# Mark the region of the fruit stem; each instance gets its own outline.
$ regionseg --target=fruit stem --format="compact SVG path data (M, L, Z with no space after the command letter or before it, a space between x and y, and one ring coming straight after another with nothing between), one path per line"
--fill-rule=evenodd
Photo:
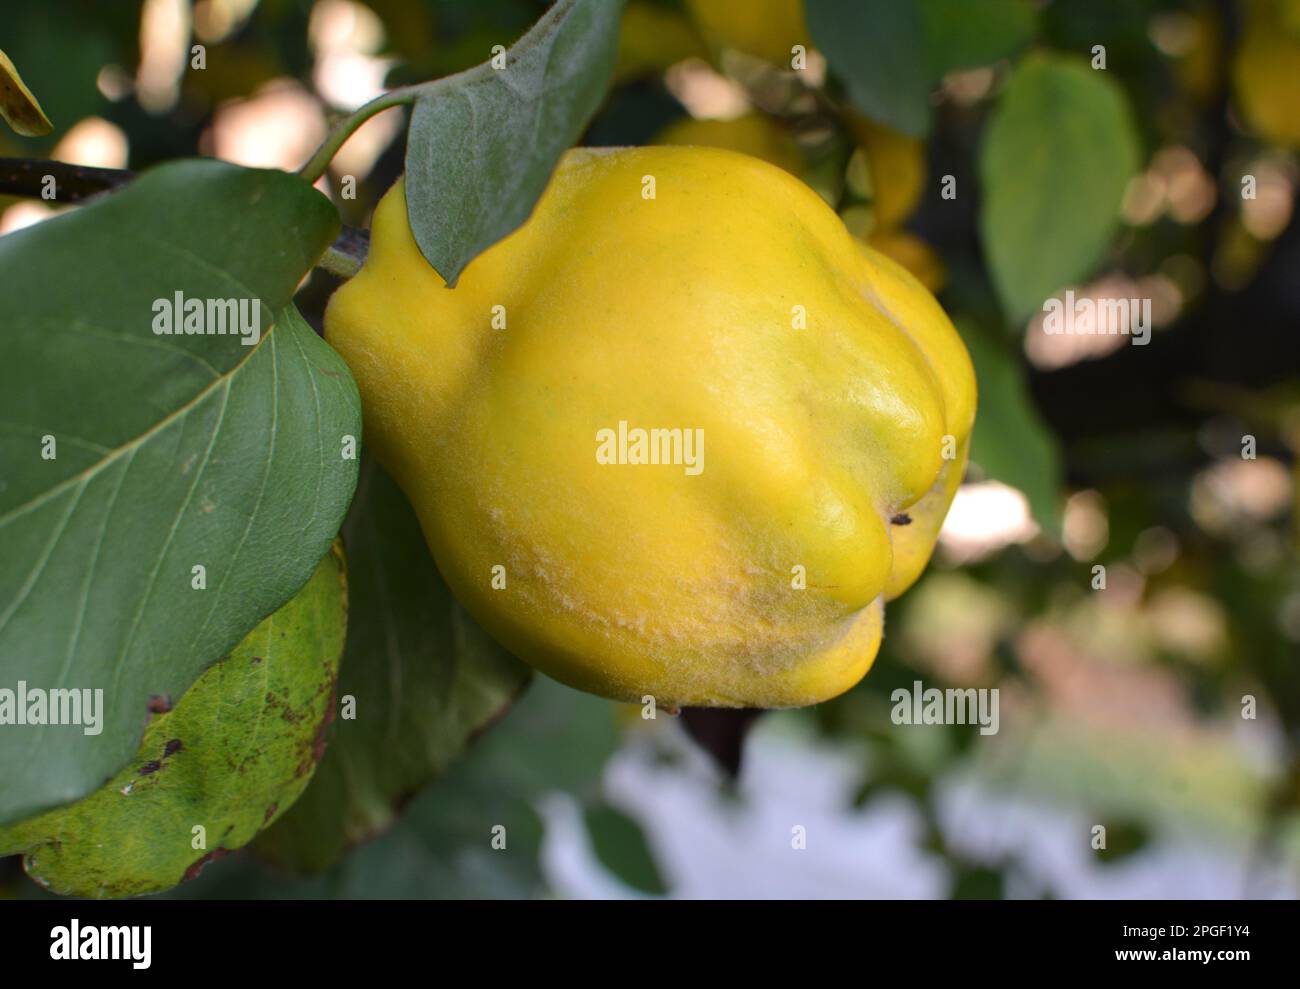
M299 169L299 175L313 185L324 173L333 157L353 134L374 115L395 106L413 103L418 96L417 85L397 88L381 95L360 107L337 123L326 139L309 160Z
M366 231L348 227L343 227L339 235L317 262L316 267L345 280L349 279L359 272L366 259L368 253L369 239Z

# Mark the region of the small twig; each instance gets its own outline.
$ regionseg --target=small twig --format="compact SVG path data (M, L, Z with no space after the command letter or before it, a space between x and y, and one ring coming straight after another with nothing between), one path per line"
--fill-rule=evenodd
M127 170L91 167L50 160L15 158L0 158L0 193L38 199L46 199L49 176L54 178L54 196L50 201L64 204L80 202L95 195L120 187L136 178L136 173Z
M365 230L343 226L339 235L317 263L317 267L344 280L351 278L359 272L367 257L369 244L369 234Z

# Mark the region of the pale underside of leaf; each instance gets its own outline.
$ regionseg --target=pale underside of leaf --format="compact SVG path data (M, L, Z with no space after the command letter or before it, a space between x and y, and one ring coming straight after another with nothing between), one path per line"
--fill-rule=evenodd
M504 67L496 69L489 63L423 87L412 116L406 159L406 190L412 230L423 255L451 287L472 258L525 222L561 154L574 143L599 104L613 69L622 0L561 0L507 53Z

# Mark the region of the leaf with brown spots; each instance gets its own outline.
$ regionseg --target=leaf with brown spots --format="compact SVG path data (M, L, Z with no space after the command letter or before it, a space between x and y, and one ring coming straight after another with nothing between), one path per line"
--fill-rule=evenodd
M153 715L134 761L101 788L80 801L0 829L0 855L24 852L24 869L39 884L57 893L93 897L114 897L156 892L198 874L203 865L247 843L302 793L319 758L321 730L329 718L346 628L346 579L342 548L337 542L296 597L261 622L226 658L208 669L170 710ZM203 828L205 846L195 847L195 827ZM267 696L276 698L275 710L264 703Z

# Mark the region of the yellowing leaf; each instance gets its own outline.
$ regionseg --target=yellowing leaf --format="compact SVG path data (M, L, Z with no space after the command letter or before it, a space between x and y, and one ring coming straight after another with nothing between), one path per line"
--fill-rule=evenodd
M252 630L227 656L204 672L169 711L156 706L134 760L88 797L0 829L0 855L22 852L25 872L43 887L57 894L99 898L151 894L194 877L207 863L243 846L293 804L308 784L322 753L346 631L347 599L346 564L337 540L301 591Z
M50 133L53 127L34 96L23 82L15 66L4 52L0 49L0 114L19 135L30 137L40 136Z

